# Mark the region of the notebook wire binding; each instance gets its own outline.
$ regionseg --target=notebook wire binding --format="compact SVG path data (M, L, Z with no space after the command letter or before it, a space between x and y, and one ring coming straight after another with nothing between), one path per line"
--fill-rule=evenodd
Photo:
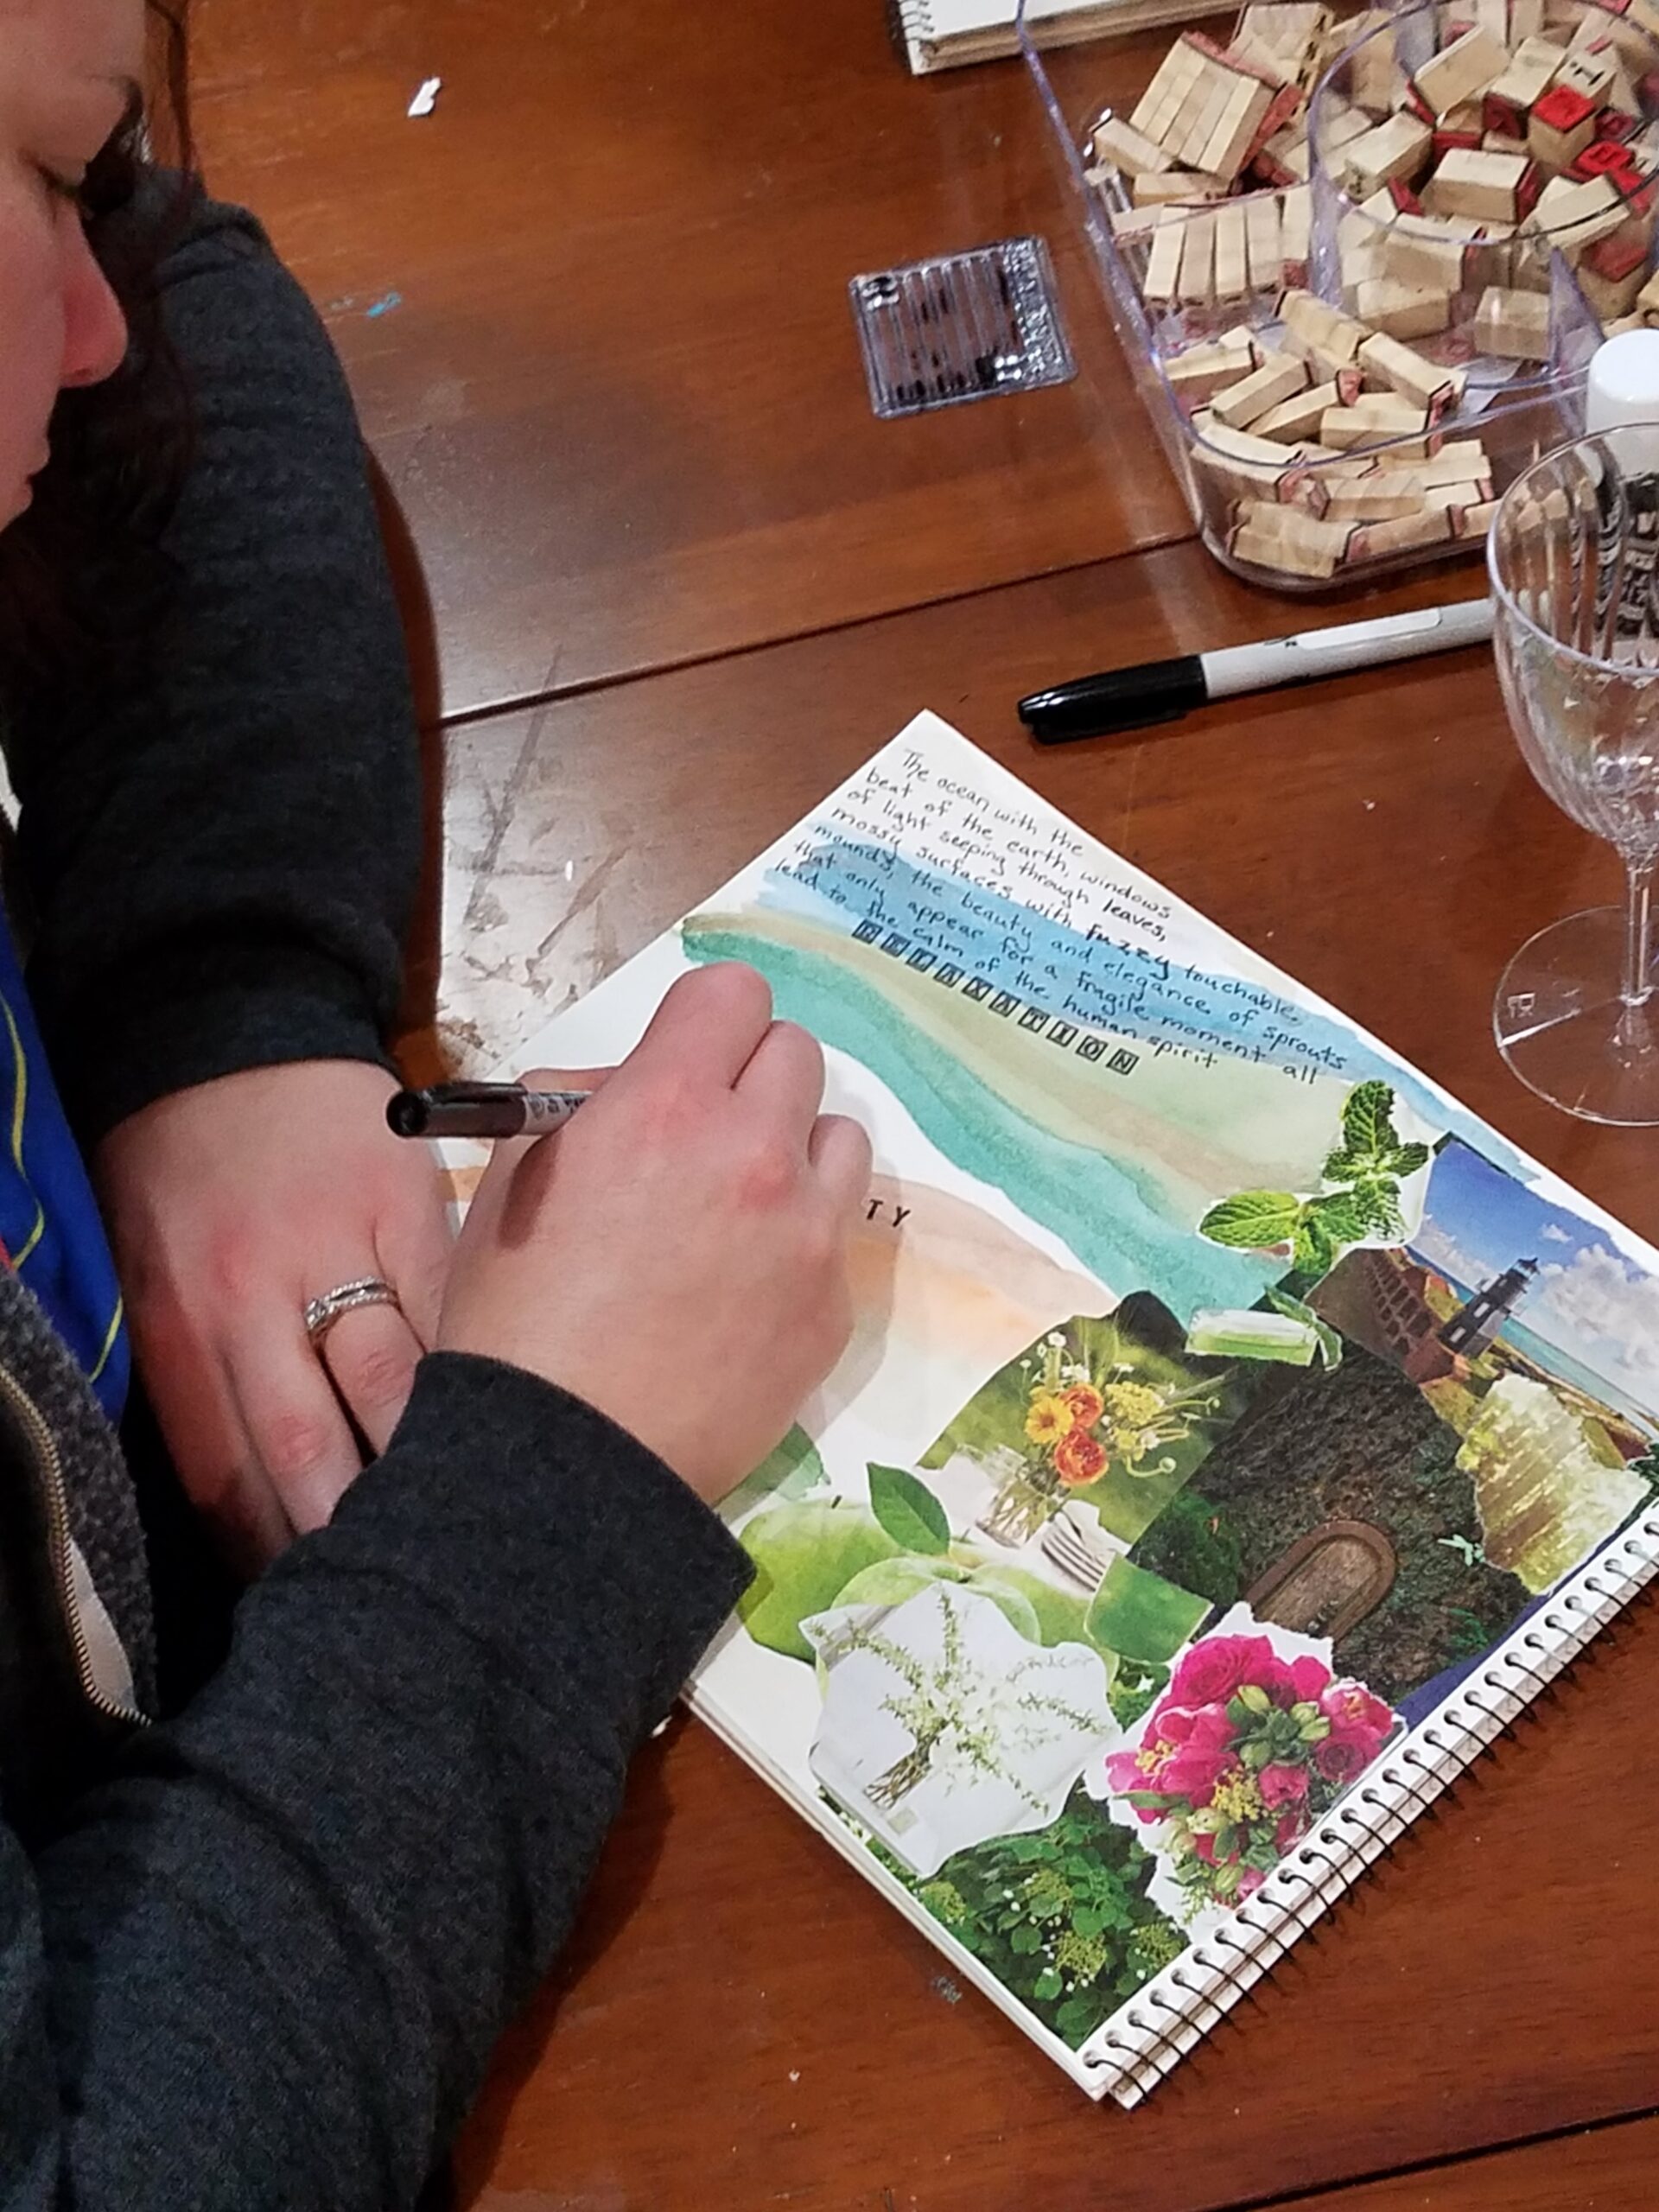
M1550 1685L1659 1573L1659 1513L1650 1513L1601 1549L1524 1619L1440 1705L1385 1754L1382 1766L1332 1809L1218 1931L1199 1939L1140 1992L1120 2020L1104 2024L1078 2053L1079 2062L1126 2107L1140 2103L1406 1831Z
M887 0L887 16L890 34L901 55L907 57L911 48L923 48L931 41L933 35L931 16L927 0Z

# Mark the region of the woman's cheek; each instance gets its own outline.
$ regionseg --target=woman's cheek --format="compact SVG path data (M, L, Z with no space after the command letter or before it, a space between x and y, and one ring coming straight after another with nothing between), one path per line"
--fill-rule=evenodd
M47 430L60 386L64 344L64 322L60 302L54 297L14 289L5 241L0 238L0 515L9 521L24 506L28 480L44 463Z

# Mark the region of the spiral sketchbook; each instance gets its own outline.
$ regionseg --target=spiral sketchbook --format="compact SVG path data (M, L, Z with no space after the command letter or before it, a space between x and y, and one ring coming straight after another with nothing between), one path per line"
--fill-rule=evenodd
M1015 28L1016 0L889 0L892 26L913 73L919 74L1012 54L1019 49ZM1073 43L1109 34L1122 34L1147 27L1192 20L1214 10L1192 0L1029 0L1026 19L1035 41L1043 45Z
M1063 817L933 715L925 714L754 863L530 1044L530 1062L591 1066L626 1053L675 976L709 961L747 961L827 1049L829 1103L872 1132L876 1168L850 1255L857 1327L845 1358L779 1448L725 1508L757 1567L753 1586L690 1688L692 1707L1089 2094L1136 2103L1653 1574L1659 1561L1659 1255L1510 1144L1407 1063Z

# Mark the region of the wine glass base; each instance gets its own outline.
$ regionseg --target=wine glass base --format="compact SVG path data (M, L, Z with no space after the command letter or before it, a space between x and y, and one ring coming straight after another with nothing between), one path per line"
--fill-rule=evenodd
M1530 938L1514 957L1500 981L1492 1013L1497 1047L1516 1075L1532 1090L1571 1116L1599 1122L1627 1126L1659 1125L1659 985L1643 1005L1628 1008L1621 996L1627 922L1622 908L1586 909L1548 926Z

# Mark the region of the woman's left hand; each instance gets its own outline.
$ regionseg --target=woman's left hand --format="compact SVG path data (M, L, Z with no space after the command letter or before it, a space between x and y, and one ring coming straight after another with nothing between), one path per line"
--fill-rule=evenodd
M393 1079L376 1066L350 1061L313 1061L249 1070L164 1096L117 1126L99 1145L92 1162L124 1291L137 1365L186 1489L239 1564L251 1567L273 1557L296 1533L322 1525L365 1462L353 1423L373 1452L384 1448L407 1400L416 1361L433 1340L451 1246L442 1188L429 1147L396 1138L385 1122ZM344 1313L314 1349L303 1321L308 1301L367 1276L389 1281L400 1301Z

